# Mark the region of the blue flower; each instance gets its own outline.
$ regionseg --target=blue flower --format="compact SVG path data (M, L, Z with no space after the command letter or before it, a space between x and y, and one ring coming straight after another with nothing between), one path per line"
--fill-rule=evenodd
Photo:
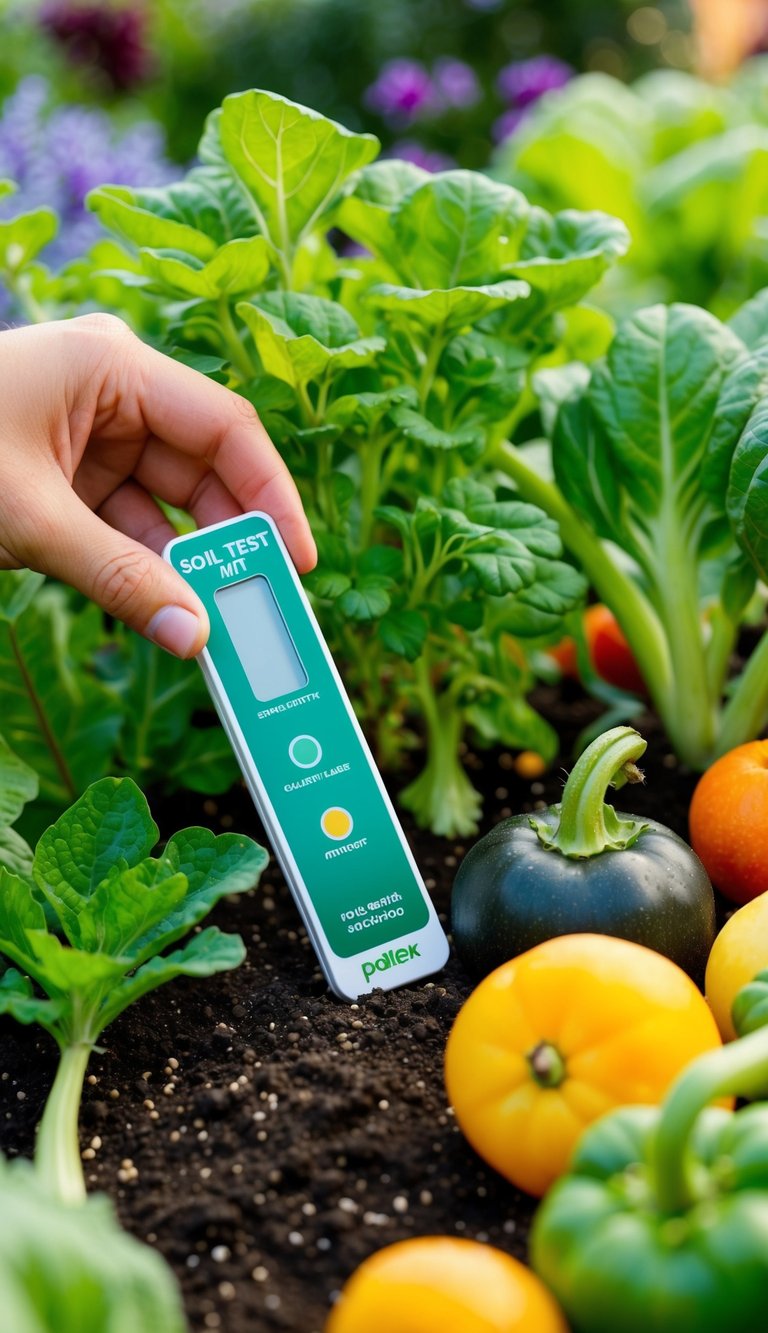
M0 178L10 178L19 186L15 194L0 204L0 217L44 206L54 209L62 219L59 234L42 255L53 269L83 254L102 233L99 221L85 210L84 200L91 188L104 183L149 186L163 185L179 177L182 170L166 160L164 133L159 125L148 120L118 131L106 112L97 108L74 105L50 107L50 88L45 79L35 75L22 80L13 95L5 102L0 117Z

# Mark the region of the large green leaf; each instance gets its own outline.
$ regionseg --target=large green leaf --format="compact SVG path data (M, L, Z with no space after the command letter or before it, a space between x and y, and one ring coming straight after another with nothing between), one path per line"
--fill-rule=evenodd
M327 372L335 373L369 364L385 346L384 340L377 337L362 338L353 318L339 305L319 297L287 292L276 292L260 297L257 304L242 302L237 305L237 312L249 328L265 372L295 387L302 386L321 377Z
M622 222L604 213L567 210L553 216L539 208L531 211L519 255L504 266L505 271L528 282L542 313L576 303L599 282L612 262L627 251L630 241L629 233Z
M444 491L444 499L452 508L459 509L475 523L498 529L517 538L535 555L546 557L558 557L563 552L557 524L536 506L512 498L499 498L493 488L470 478L461 478L450 482Z
M236 177L226 167L206 165L194 169L182 180L163 187L140 189L106 185L91 192L87 199L87 206L97 214L104 225L138 247L175 250L205 261L213 256L217 248L235 239L253 237L259 230L253 203Z
M201 920L222 897L248 891L256 885L267 860L266 851L246 837L236 834L215 835L206 829L193 827L175 834L167 844L162 857L162 863L168 873L183 876L187 886L184 896L148 930L138 937L135 949L135 959L141 961L174 942Z
M431 176L406 195L392 213L392 225L400 253L399 268L407 285L432 289L481 286L495 281L503 273L505 257L514 256L524 233L529 205L518 191L476 172L457 170Z
M110 1022L130 1004L145 994L179 976L207 977L219 972L235 968L243 962L246 952L242 939L236 935L223 934L217 927L210 927L192 938L183 948L168 955L154 957L113 989L103 1011L103 1027Z
M500 619L500 624L511 634L522 638L548 636L561 631L564 616L583 601L587 587L585 579L579 571L563 561L548 559L537 561L535 576L530 585L522 589L515 598L510 598Z
M15 622L26 609L44 583L44 576L30 570L0 570L0 621Z
M212 299L225 295L232 296L259 290L269 270L269 245L263 236L254 236L227 242L218 249L212 258L205 262L194 257L167 251L145 249L141 251L142 266L145 273L162 287L180 295Z
M409 407L399 407L392 412L392 420L405 437L425 446L429 449L445 451L460 450L474 456L481 452L485 443L484 432L478 427L470 424L448 431L436 426L421 413Z
M21 214L12 219L0 220L0 267L14 274L30 263L37 255L55 236L58 230L58 217L51 209L43 208Z
M744 349L739 339L711 315L692 306L678 305L670 307L656 306L639 312L620 327L604 365L595 369L589 391L590 405L610 442L611 460L626 494L639 515L656 515L663 504L674 505L684 521L697 491L702 458L706 452L721 389L728 369Z
M114 691L95 678L90 667L97 647L103 638L102 619L97 607L87 608L74 617L61 588L45 588L14 623L0 623L0 715L3 733L15 751L22 754L39 776L41 795L60 807L108 769L121 721L120 711Z
M763 398L755 408L737 445L733 457L727 496L727 512L737 539L762 579L768 582L768 398Z
M398 272L402 257L399 240L392 226L392 215L404 197L427 179L428 173L411 163L396 159L389 159L373 163L362 170L355 179L353 189L342 201L336 213L337 224L348 235Z
M219 132L224 154L253 197L261 229L283 256L291 257L303 235L311 230L335 203L348 177L376 157L380 143L373 135L353 133L321 115L273 93L253 90L228 96L223 103Z
M57 913L70 940L79 940L83 936L77 920L97 886L105 880L113 867L124 869L134 866L148 856L158 839L158 829L151 817L146 800L132 779L105 778L91 786L40 838L35 852L34 865L35 881Z
M41 999L35 995L29 978L9 967L0 978L0 1014L7 1014L24 1025L37 1023L49 1030L62 1017L66 1010L66 1002L63 998L55 999Z
M25 971L37 976L33 955L26 932L43 930L45 926L45 915L42 907L35 897L30 882L0 865L0 950L12 959Z
M111 1333L185 1333L187 1327L175 1278L159 1254L150 1246L140 1243L119 1226L110 1202L103 1193L77 1206L62 1203L30 1163L22 1159L9 1164L0 1159L0 1288L3 1294L3 1322L9 1333Z
M158 925L169 917L184 899L189 888L185 875L174 871L165 859L148 859L125 870L118 862L92 893L85 908L77 916L77 934L72 942L87 950L97 950L137 962L142 947L136 943L152 936Z
M0 736L0 829L5 829L15 822L25 805L37 795L39 785L37 776L33 769L15 754L2 736Z
M367 303L386 313L394 320L423 325L428 330L438 330L445 336L468 327L492 312L529 295L530 288L527 282L516 280L506 280L482 286L458 286L447 289L426 289L387 284L376 284L366 295Z

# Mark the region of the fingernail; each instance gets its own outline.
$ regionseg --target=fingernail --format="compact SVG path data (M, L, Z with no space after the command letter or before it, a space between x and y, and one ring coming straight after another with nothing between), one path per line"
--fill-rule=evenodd
M168 605L157 612L148 624L145 632L147 637L166 650L180 658L187 658L191 655L200 635L200 623L195 613L176 605Z

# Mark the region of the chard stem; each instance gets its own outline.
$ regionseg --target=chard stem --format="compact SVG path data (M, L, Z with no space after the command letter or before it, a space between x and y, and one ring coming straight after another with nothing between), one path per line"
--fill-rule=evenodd
M59 1064L52 1088L48 1097L38 1133L35 1155L35 1167L40 1178L47 1189L65 1204L78 1205L84 1203L86 1192L79 1147L78 1118L84 1078L92 1047L89 1042L78 1042L63 1048Z
M674 684L669 651L661 623L652 606L636 583L617 566L601 542L589 529L566 500L556 485L541 478L527 464L513 445L504 441L489 461L512 478L523 498L537 505L558 523L563 543L579 561L596 593L613 611L627 639L659 713L666 720L670 713L671 695Z
M722 755L731 749L759 735L768 720L768 632L766 632L750 658L723 712L720 729L716 740L715 757Z

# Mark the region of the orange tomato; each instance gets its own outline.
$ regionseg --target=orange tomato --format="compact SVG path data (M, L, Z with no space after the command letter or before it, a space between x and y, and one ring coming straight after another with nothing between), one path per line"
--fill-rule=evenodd
M474 1241L444 1237L426 1237L397 1243L378 1252L365 1261L348 1282L327 1323L325 1333L567 1333L567 1326L552 1296L532 1272L510 1256Z
M741 745L720 758L703 775L695 790L689 813L690 838L693 848L702 861L713 883L725 895L737 903L745 903L768 890L768 740Z
M550 939L500 967L481 982L460 1011L449 1038L446 1054L446 1087L461 1128L477 1153L517 1186L536 1196L543 1194L567 1166L577 1139L586 1126L611 1109L631 1103L658 1104L679 1072L699 1054L721 1045L717 1027L706 1001L688 976L670 960L640 945L622 939L590 934L577 934Z

